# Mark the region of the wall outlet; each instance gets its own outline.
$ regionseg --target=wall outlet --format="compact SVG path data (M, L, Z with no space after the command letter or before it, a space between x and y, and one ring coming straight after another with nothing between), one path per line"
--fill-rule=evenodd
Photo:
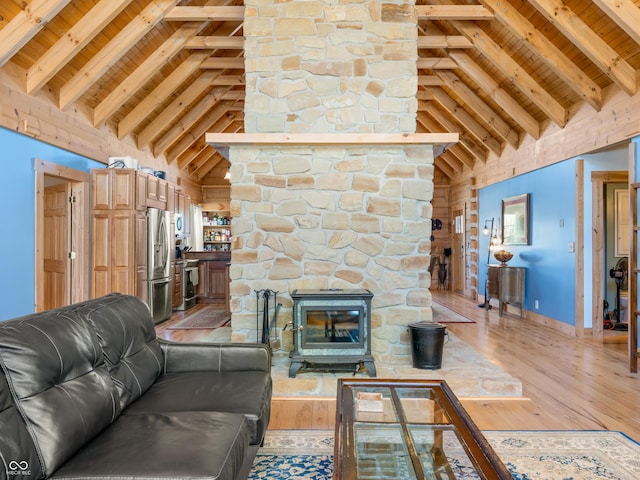
M539 308L539 300L536 299L534 302L534 307L537 311Z

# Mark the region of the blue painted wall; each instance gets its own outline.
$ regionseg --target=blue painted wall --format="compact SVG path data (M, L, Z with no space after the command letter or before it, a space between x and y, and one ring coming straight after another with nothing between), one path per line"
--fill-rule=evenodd
M0 204L3 208L3 217L0 229L0 251L3 257L0 275L0 321L33 312L35 303L35 237L35 182L34 159L38 158L82 171L104 166L100 163L3 128L0 128L1 161L2 173L0 177Z
M575 283L574 279L575 265L575 253L569 252L569 243L575 241L575 161L570 160L544 168L483 188L479 192L479 226L481 230L485 221L494 218L496 227L500 236L502 199L525 193L530 193L530 245L511 245L503 247L515 255L509 263L510 266L522 266L527 268L526 276L525 309L575 326ZM479 292L484 296L486 276L486 253L489 246L489 238L479 233ZM490 263L498 263L492 255ZM535 300L538 300L539 308L535 310Z

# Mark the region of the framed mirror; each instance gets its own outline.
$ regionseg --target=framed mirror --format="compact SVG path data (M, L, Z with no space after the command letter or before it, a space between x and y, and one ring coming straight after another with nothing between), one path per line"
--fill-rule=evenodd
M522 194L515 196L506 198L502 200L502 240L504 245L530 245L529 224L529 194Z

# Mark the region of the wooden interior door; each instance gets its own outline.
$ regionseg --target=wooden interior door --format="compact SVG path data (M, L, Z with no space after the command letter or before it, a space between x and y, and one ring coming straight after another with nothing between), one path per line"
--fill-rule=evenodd
M454 227L453 232L453 245L451 263L451 268L453 291L460 293L464 293L465 289L465 269L466 263L465 258L466 254L465 243L465 207L453 210Z
M40 159L35 159L34 166L36 176L35 207L36 216L35 235L35 299L34 312L45 311L45 304L52 306L59 304L65 298L63 305L89 299L89 228L88 224L89 200L89 174ZM66 261L67 277L63 282L57 277L54 283L52 279L59 276L61 253L51 253L62 244L66 244ZM62 202L67 202L66 211L67 220L63 222L66 233L57 227L61 220L57 211L62 206ZM46 201L48 213L45 222L45 196L50 187L60 188L60 193L51 190ZM45 249L47 249L47 265L45 273ZM67 288L67 293L61 293L61 287ZM65 195L60 194L64 187ZM67 235L66 241L61 235Z
M71 303L71 289L72 275L69 255L72 250L70 243L71 221L71 204L69 200L71 196L71 187L67 182L45 187L44 198L44 243L43 247L44 263L44 306L45 310L67 305Z

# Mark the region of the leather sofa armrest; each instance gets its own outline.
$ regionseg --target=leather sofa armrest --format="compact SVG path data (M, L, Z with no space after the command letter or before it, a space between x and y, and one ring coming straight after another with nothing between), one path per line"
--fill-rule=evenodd
M265 344L256 344L204 343L186 343L169 341L162 339L158 339L164 358L164 363L163 367L164 373L201 372L211 371L220 372L245 371L262 371L269 373L271 369L271 349Z

